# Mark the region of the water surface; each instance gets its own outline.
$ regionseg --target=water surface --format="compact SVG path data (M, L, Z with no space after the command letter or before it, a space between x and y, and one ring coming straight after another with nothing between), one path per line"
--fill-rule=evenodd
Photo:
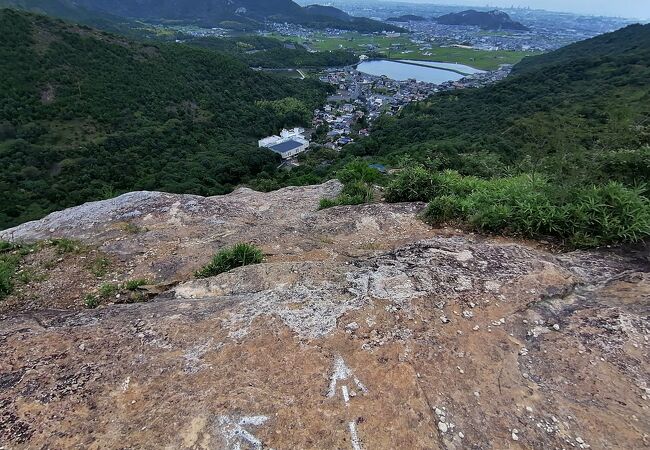
M410 79L414 79L418 81L437 84L441 84L448 81L457 81L465 76L453 71L420 65L408 64L399 61L377 60L361 62L356 68L360 72L375 76L386 76L394 80L403 81Z

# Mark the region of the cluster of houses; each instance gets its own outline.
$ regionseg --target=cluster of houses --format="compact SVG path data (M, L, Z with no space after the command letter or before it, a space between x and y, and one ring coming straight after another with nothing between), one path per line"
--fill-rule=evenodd
M322 126L327 126L326 143L324 144L327 148L338 149L354 140L353 134L354 134L353 128L365 117L365 113L363 109L363 102L356 100L352 103L327 104L321 109L315 109L312 123L315 129ZM356 131L357 135L368 136L368 130L364 129L360 131Z
M320 80L336 86L337 92L328 98L328 103L322 108L314 111L313 125L315 128L326 125L328 129L326 146L334 149L338 149L354 140L358 136L368 136L369 132L368 128L381 114L392 115L398 112L402 107L411 102L424 100L437 91L436 85L413 80L397 81L384 76L380 77L366 74L351 68L343 69L329 69L321 75Z
M328 148L339 150L359 137L368 136L371 124L382 115L394 115L409 103L425 100L436 92L459 89L480 87L505 78L513 67L509 65L503 65L499 70L479 73L467 76L457 81L450 81L439 85L417 81L413 79L402 81L394 80L384 76L376 76L363 73L351 67L325 70L320 77L321 81L334 85L337 89L336 93L329 97L327 104L313 112L312 126L315 131L326 127L326 135L319 134L318 142ZM259 140L259 147L265 147L281 155L284 160L292 160L295 156L309 148L311 133L299 127L289 130L283 129L279 136L272 136Z

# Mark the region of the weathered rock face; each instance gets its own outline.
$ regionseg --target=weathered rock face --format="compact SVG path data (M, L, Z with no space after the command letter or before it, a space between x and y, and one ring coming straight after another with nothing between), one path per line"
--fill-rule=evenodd
M0 238L31 240L62 236L80 239L115 262L107 278L121 280L139 276L178 284L149 303L104 306L96 310L81 310L81 293L60 279L83 273L82 255L64 257L56 277L29 286L6 306L0 325L0 444L10 448L296 448L385 449L628 448L647 448L650 432L649 347L650 279L647 261L605 252L550 253L528 244L432 229L417 219L421 204L380 204L315 211L320 197L336 195L341 185L330 183L263 194L247 190L216 198L140 193L85 206L0 234ZM265 262L201 280L190 277L221 246L239 241L255 242L266 251ZM24 303L28 291L45 292L47 287L58 294L43 297L49 310L39 306L40 296ZM106 280L84 280L87 291Z

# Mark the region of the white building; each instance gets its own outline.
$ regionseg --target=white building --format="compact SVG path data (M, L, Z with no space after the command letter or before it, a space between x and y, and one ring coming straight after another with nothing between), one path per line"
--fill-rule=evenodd
M271 150L281 155L282 159L287 159L292 157L304 151L308 148L309 144L306 140L296 140L290 139L285 141L284 141L268 147Z
M275 135L258 140L258 145L260 148L264 147L268 147L281 141L283 139L279 136Z
M300 138L304 139L304 135L305 129L303 128L297 127L289 130L287 129L283 129L280 134L282 138L288 139L293 138Z
M310 141L304 137L305 129L297 127L292 129L283 129L280 134L280 136L274 135L259 140L257 146L267 148L281 155L283 159L288 159L306 150L309 147Z

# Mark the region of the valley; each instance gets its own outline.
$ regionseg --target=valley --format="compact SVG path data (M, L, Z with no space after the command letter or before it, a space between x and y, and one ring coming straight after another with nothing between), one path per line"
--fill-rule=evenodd
M186 450L395 449L431 450L633 449L649 447L650 419L650 25L642 20L538 10L515 6L503 9L372 0L333 0L324 5L288 0L0 0L0 449L181 449Z

